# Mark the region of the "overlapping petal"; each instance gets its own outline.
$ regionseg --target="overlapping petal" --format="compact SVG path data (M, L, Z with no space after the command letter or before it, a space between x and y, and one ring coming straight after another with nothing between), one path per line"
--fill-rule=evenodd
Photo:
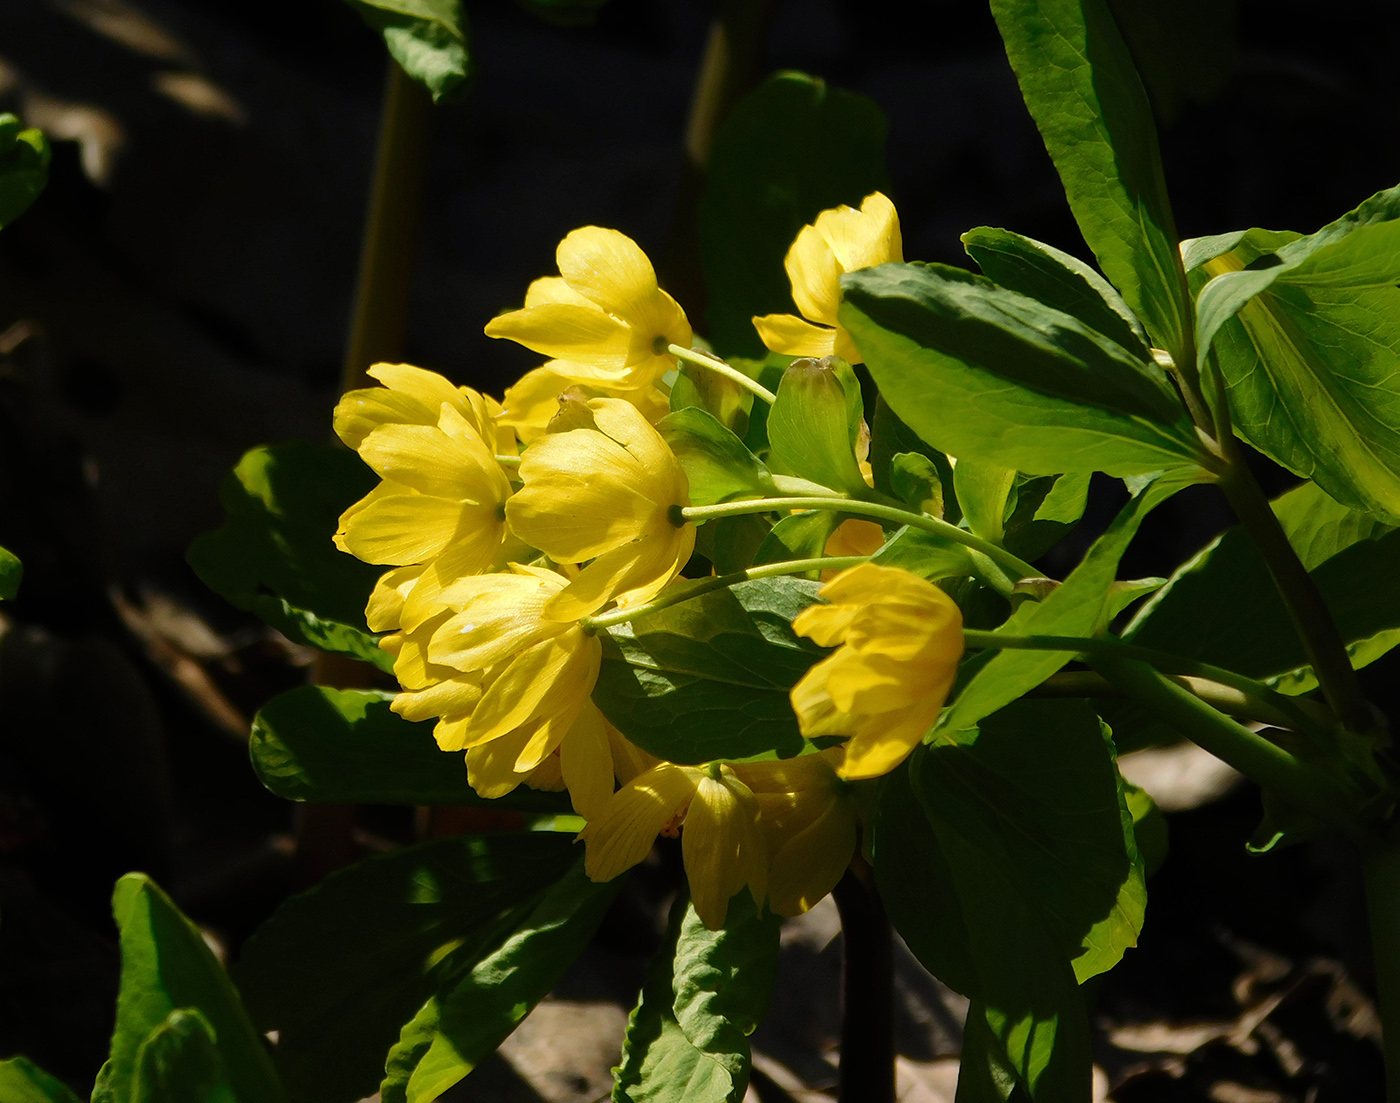
M794 630L827 646L840 645L834 653L813 666L791 690L791 700L804 736L845 735L850 737L840 774L847 778L869 778L888 772L908 755L937 717L955 679L963 648L961 612L951 598L931 583L900 569L866 563L841 573L818 592L829 604L811 606L793 619Z
M800 230L784 260L794 301L802 317L774 313L752 319L767 348L786 355L820 357L834 354L853 362L863 359L846 331L839 323L837 313L841 299L840 275L891 261L903 261L902 242L897 213L888 198L877 192L866 197L859 210L844 205L821 212L814 221Z

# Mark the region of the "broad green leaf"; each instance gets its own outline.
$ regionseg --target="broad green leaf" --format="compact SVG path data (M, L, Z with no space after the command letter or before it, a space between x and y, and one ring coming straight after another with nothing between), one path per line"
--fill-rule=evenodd
M776 473L797 476L856 497L868 491L854 454L863 413L859 385L850 366L833 358L820 361L809 358L795 359L784 374L768 416L767 429L770 448L768 462Z
M965 249L987 276L1002 286L1038 300L1079 319L1088 327L1115 341L1140 359L1148 359L1150 341L1140 321L1115 290L1095 269L1071 255L1046 244L1001 228L977 227L961 236Z
M30 206L42 191L47 181L51 154L48 143L42 132L36 129L23 129L16 115L0 113L0 228L8 226Z
M728 574L754 565L755 555L771 531L772 523L762 515L750 514L708 521L697 529L696 551L710 560L717 574Z
M1289 616L1252 541L1242 529L1234 527L1183 565L1137 614L1122 634L1126 640L1227 667L1249 676L1273 682L1284 692L1303 693L1317 685ZM1395 564L1400 558L1400 530L1338 504L1314 484L1303 484L1274 501L1273 509L1331 611L1356 667L1364 666L1400 643L1400 597L1394 585Z
M959 1064L955 1103L1006 1103L1016 1088L1015 1072L1009 1067L1004 1045L992 1032L987 1017L987 1007L978 1001L972 1001L968 1009Z
M915 452L897 453L891 458L889 470L889 483L892 494L912 509L941 519L945 513L942 474L935 462L923 453Z
M23 1056L0 1061L0 1098L9 1103L79 1103L78 1097L63 1083Z
M657 427L684 470L689 486L691 505L707 505L743 498L767 497L777 494L777 489L766 466L747 448L739 437L709 413L694 407L686 407L663 417Z
M768 1004L776 973L780 919L771 913L759 917L746 892L731 900L728 920L722 931L708 931L691 905L681 899L673 907L668 939L654 959L639 1002L630 1017L620 1066L615 1070L614 1103L742 1103L748 1084L751 1054L747 1037L756 1028Z
M967 547L927 532L906 527L895 533L873 557L873 561L881 565L901 568L932 581L948 578L960 578L977 574L977 569Z
M902 421L935 448L963 459L985 460L1032 474L1103 471L1114 475L1137 475L1200 461L1196 434L1173 387L1155 364L1142 361L1074 317L960 269L940 265L888 264L842 276L845 298L839 314L861 351L882 395Z
M1127 807L1132 817L1134 840L1142 860L1144 878L1150 878L1166 860L1169 850L1169 833L1166 818L1151 796L1144 790L1120 778Z
M262 1030L278 1030L277 1063L294 1098L308 1103L341 1103L371 1095L382 1078L385 1058L400 1032L453 968L469 967L493 948L570 865L576 854L567 836L540 832L483 836L461 836L424 843L371 858L337 872L312 889L286 901L247 942L236 973L251 1012Z
M360 15L367 25L381 35L390 54L409 76L427 88L435 102L447 102L459 98L474 72L468 43L467 24L460 0L346 0Z
M814 558L822 555L829 538L842 521L841 515L829 510L805 510L783 517L773 526L755 553L754 564L759 565L795 559Z
M134 1099L144 1076L142 1046L176 1009L196 1010L208 1025L236 1103L275 1103L286 1098L261 1037L253 1027L234 988L197 929L146 875L131 873L118 880L113 897L113 909L120 935L122 966L116 1018L109 1059L99 1076L93 1103L125 1103Z
M737 103L715 141L708 168L706 190L701 207L701 251L708 292L707 323L716 348L727 357L766 355L751 320L754 315L795 312L783 261L800 228L824 210L844 204L858 207L867 194L889 188L884 165L885 117L869 98L826 86L822 80L789 71L773 76Z
M383 568L364 563L337 549L332 542L342 512L372 489L378 480L353 451L298 442L251 449L224 481L219 494L228 517L220 528L195 539L187 557L199 578L236 607L255 613L291 639L320 649L347 654L392 672L393 659L380 649L366 625L363 608Z
M742 439L747 432L755 398L752 392L720 374L682 361L670 394L670 408L674 413L695 406L709 414L723 426Z
M1189 475L1167 475L1148 483L1124 508L1109 528L1090 548L1085 557L1064 582L1040 602L1026 602L1006 622L1000 631L1010 636L1043 635L1091 636L1102 631L1109 620L1116 568L1144 517L1157 505L1192 481ZM1074 656L1066 651L1002 650L979 669L944 712L934 730L956 739L959 733L1041 683Z
M279 695L260 710L253 722L249 751L258 777L268 789L287 800L323 802L444 805L473 805L555 811L568 809L567 799L560 794L538 792L523 786L506 798L487 802L468 786L462 752L442 752L434 741L431 722L411 723L389 710L394 694L370 690L337 690L319 686L303 686Z
M1241 436L1278 463L1315 482L1344 505L1400 522L1400 273L1400 190L1399 186L1373 196L1355 210L1308 237L1285 241L1286 235L1250 230L1229 250L1199 262L1203 274L1215 277L1200 291L1197 302L1200 358L1213 350L1225 381L1234 426ZM1277 252L1259 254L1271 245Z
M1005 546L1015 554L1025 559L1034 560L1058 543L1081 519L1087 504L1090 476L1084 472L1050 477L1019 476L1012 490L1010 511L1005 521Z
M954 469L954 485L964 517L973 533L996 544L1002 543L1009 496L1016 478L1016 471L985 460L961 459Z
M404 1027L388 1058L380 1093L383 1103L431 1103L488 1057L557 983L591 939L622 883L621 879L600 885L587 880L581 856L532 909L523 915L489 953L454 967L435 993Z
M790 688L824 652L791 631L791 619L815 599L816 583L790 578L748 582L681 603L628 624L610 627L594 699L609 719L640 747L676 763L692 763L744 758L771 750L783 755L797 754L803 744L788 696Z
M902 498L894 485L894 461L896 456L903 454L918 454L928 459L938 473L942 491L943 519L955 524L961 520L961 511L953 486L953 468L947 456L919 438L890 408L881 395L877 400L871 426L869 457L873 473L875 490Z
M1180 361L1190 342L1192 315L1150 105L1116 23L1103 0L992 0L992 8L1025 101L1058 172L1080 230L1105 274L1157 343Z
M218 1051L214 1029L205 1016L194 1008L173 1010L147 1037L138 1051L131 1103L235 1103L236 1099L228 1073Z
M0 600L11 600L16 598L23 574L23 567L21 561L4 547L0 547Z

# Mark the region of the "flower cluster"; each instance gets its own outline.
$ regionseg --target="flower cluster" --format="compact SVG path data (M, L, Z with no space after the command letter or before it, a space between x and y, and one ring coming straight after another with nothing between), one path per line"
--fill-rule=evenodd
M793 627L837 651L813 667L792 692L803 734L850 740L791 759L693 765L661 761L629 743L592 701L603 649L590 617L612 610L640 610L676 580L696 546L686 473L654 424L668 408L666 377L692 339L690 325L638 246L616 231L587 226L568 235L557 249L559 275L534 281L521 308L493 319L485 329L551 357L495 401L420 368L380 363L369 373L383 385L346 394L335 412L335 431L382 478L377 488L342 514L336 544L361 559L387 567L365 610L402 686L392 708L410 720L431 720L439 747L464 754L469 783L484 797L502 797L521 785L566 790L585 824L586 872L598 881L615 877L644 858L658 835L680 835L695 906L707 926L722 926L731 897L745 888L779 914L798 914L830 891L850 861L859 836L854 781L892 769L927 728L946 695L962 647L956 606L933 586L903 572L867 565L837 575L820 593L831 602L806 609ZM839 271L899 255L898 223L888 199L874 194L859 211L839 207L802 231L787 258L798 308L812 321L834 327ZM851 355L845 332L772 316L754 320L771 347L796 353ZM833 538L828 554L869 554L884 538L878 525L849 520Z

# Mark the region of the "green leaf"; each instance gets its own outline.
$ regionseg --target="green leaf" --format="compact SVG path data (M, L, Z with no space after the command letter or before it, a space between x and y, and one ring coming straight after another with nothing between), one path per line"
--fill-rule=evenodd
M680 462L688 482L691 505L706 505L738 499L774 496L778 491L767 468L734 433L706 411L689 406L662 417L657 428Z
M871 560L881 565L901 568L932 581L950 578L963 578L977 573L969 549L965 546L924 531L906 527L895 533Z
M0 1097L8 1103L79 1103L78 1097L63 1083L23 1056L19 1056L8 1060L0 1061Z
M248 451L224 482L219 493L228 517L220 528L195 539L187 557L199 578L237 607L255 613L291 639L320 649L351 655L391 673L393 661L368 630L363 611L371 590L385 568L361 562L332 544L341 513L375 486L377 477L348 449L288 443Z
M131 1103L233 1103L236 1099L229 1077L219 1053L214 1028L197 1009L175 1009L145 1039L138 1051Z
M1140 320L1133 314L1116 290L1096 270L1071 255L1046 244L1008 230L981 226L961 235L965 249L988 277L1002 286L1028 296L1079 319L1087 326L1116 342L1140 359L1148 359L1150 342Z
M972 1000L968 1009L959 1064L955 1103L1006 1103L1016 1088L1015 1071L1009 1066L1004 1045L992 1032L987 1017L987 1006Z
M1278 463L1315 482L1344 505L1400 522L1400 269L1400 190L1399 186L1373 196L1355 210L1308 237L1287 241L1288 235L1249 230L1230 250L1200 261L1202 274L1215 277L1198 293L1197 310L1201 361L1213 349L1226 385L1234 426L1241 436Z
M1109 528L1090 548L1085 557L1064 582L1040 602L1028 602L1015 611L999 631L1011 637L1034 634L1086 636L1099 632L1108 624L1117 565L1147 513L1191 481L1190 475L1167 475L1148 483L1124 508ZM1074 656L1066 651L1003 650L983 665L962 689L950 708L945 710L934 731L955 734L1006 705L1045 680Z
M964 517L973 533L996 544L1002 544L1009 497L1016 478L1016 471L988 461L968 458L960 460L953 472L955 489Z
M23 574L23 564L13 553L0 546L0 600L13 600L17 595Z
M427 88L435 102L449 102L460 97L473 73L466 23L460 0L345 0L357 11L368 26L382 36L389 53L409 76Z
M775 523L759 547L754 557L754 564L759 565L789 560L819 557L823 555L826 543L842 520L842 516L830 510L807 510L785 516Z
M1166 860L1169 850L1169 833L1165 816L1150 795L1144 790L1120 778L1120 782L1128 809L1132 817L1134 840L1142 859L1144 878L1150 878Z
M383 1074L385 1058L401 1030L453 969L468 968L492 951L571 865L576 853L568 836L540 832L442 839L376 856L337 872L312 889L288 900L247 942L236 974L259 1028L278 1031L277 1062L294 1097L307 1103L343 1103L372 1095Z
M691 905L682 899L673 906L668 940L654 959L639 1002L630 1017L620 1066L615 1070L614 1103L741 1103L747 1090L751 1055L747 1038L757 1026L769 1002L776 973L780 919L770 913L759 916L746 892L733 899L726 924L721 931L708 931Z
M609 719L642 748L678 764L745 758L771 750L786 757L799 752L803 743L787 696L791 687L824 652L791 630L791 619L815 599L816 583L785 577L743 583L678 604L625 625L610 627L594 699Z
M741 439L747 433L755 396L752 392L719 373L701 368L687 362L681 362L670 395L670 409L675 412L692 407L697 407L709 414L723 426Z
M141 1049L153 1032L164 1025L173 1011L184 1009L198 1011L211 1031L217 1055L226 1071L233 1099L241 1103L272 1103L286 1098L260 1035L254 1030L234 988L197 929L146 875L131 873L118 880L113 897L113 911L119 928L122 963L120 990L110 1056L99 1077L93 1103L121 1103L138 1098L136 1092L155 1057L144 1056ZM159 1044L157 1053L165 1052L173 1038ZM189 1020L183 1020L176 1034L189 1029Z
M550 811L567 810L567 799L560 794L536 792L523 786L506 798L487 802L468 786L462 752L443 752L434 741L431 722L411 723L389 710L394 694L368 690L341 690L305 685L279 695L260 710L251 726L250 753L255 771L266 788L287 800L344 803L471 805Z
M728 358L730 366L754 379L771 392L775 392L785 371L794 357L770 352L764 359ZM754 454L763 455L768 450L767 418L770 407L766 402L758 402L751 407L748 427L743 438L746 445Z
M1025 100L1059 174L1078 225L1105 274L1156 341L1180 362L1190 345L1192 314L1150 106L1130 55L1104 0L992 0L992 9Z
M947 456L919 438L890 408L881 395L877 400L871 427L871 438L869 456L873 472L875 490L902 498L894 483L894 460L900 454L917 454L926 457L940 476L943 519L955 524L961 519L961 511L953 486L953 468Z
M883 160L887 121L872 99L826 86L821 80L791 71L771 77L737 103L714 141L700 213L701 252L708 293L707 320L714 346L726 356L765 356L765 350L750 320L755 315L793 312L789 283L782 262L800 228L824 210L843 204L858 206L867 194L889 188Z
M405 1027L389 1055L380 1092L383 1103L430 1103L468 1074L503 1041L556 984L591 939L623 881L595 884L585 876L581 857L488 954L454 968L436 992Z
M983 460L1033 474L1103 471L1114 475L1135 475L1200 461L1198 438L1173 387L1156 364L1140 360L1072 316L962 270L942 265L887 264L842 276L845 297L839 316L862 352L884 399L900 419L935 448L963 459Z
M755 555L774 526L764 515L748 514L734 517L711 520L698 527L696 550L710 560L717 574L726 574L746 569L754 564Z
M784 373L768 416L769 464L779 474L798 476L858 498L868 491L854 454L863 415L859 384L849 365L833 356L820 361L809 358L795 359Z
M1317 686L1296 633L1254 543L1242 529L1234 527L1185 563L1137 614L1122 634L1126 640L1227 667L1257 679L1274 682L1283 692L1303 693ZM1314 484L1302 484L1271 503L1290 541L1317 584L1357 668L1368 664L1400 642L1400 594L1394 584L1395 565L1400 554L1400 530L1338 504ZM1118 726L1127 726L1126 718L1117 717Z
M944 514L943 480L942 473L934 461L920 452L906 452L893 455L889 467L889 485L893 495L913 510L941 518Z
M1083 473L1047 477L1019 476L1010 494L1011 508L1005 522L1005 546L1023 559L1033 560L1046 552L1075 527L1085 511L1091 476Z
M42 132L36 129L22 129L19 119L12 114L0 114L0 228L7 226L28 209L42 191L47 181L51 154L48 143Z

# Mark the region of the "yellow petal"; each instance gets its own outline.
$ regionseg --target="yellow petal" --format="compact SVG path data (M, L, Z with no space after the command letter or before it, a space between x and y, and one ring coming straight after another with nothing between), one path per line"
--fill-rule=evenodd
M902 242L897 212L890 200L881 193L875 192L865 198L858 212L844 206L818 215L815 225L829 246L842 272L850 272L892 261L903 261Z
M607 723L596 706L589 701L584 703L576 719L561 743L559 757L562 775L575 811L588 820L601 814L614 790L614 765Z
M685 818L682 840L683 856L695 911L709 929L716 930L723 926L730 898L748 884L759 907L766 897L766 849L756 823L758 805L749 789L731 773L718 780L702 774Z
M793 298L801 315L809 321L835 327L841 296L839 278L843 270L824 234L816 227L809 225L801 229L785 257L784 266L790 280ZM824 212L819 220L834 212Z
M649 302L659 291L653 267L643 251L627 236L615 230L594 226L586 226L572 231L560 242L556 254L560 274L571 290L580 294L605 311L634 325L649 326Z
M590 879L599 882L611 880L647 857L659 832L682 812L692 797L701 774L694 768L662 762L625 785L613 795L597 818L589 820L579 835L586 843L585 870Z
M894 713L882 719L880 724L858 732L846 746L846 759L839 772L842 777L851 780L879 777L891 771L903 761L920 742L937 717L938 709L909 709L904 713Z
M469 745L476 745L498 737L527 721L546 714L570 713L570 722L591 692L596 681L601 659L601 642L576 628L566 634L540 643L516 656L490 686L473 712L469 733Z
M874 555L885 543L885 534L883 529L878 523L851 517L837 527L828 539L823 553L828 556Z
M544 616L563 621L575 620L594 613L610 600L617 598L635 604L648 600L666 586L689 558L694 542L694 526L678 530L668 525L668 531L636 540L598 556L562 591L549 600L544 609Z
M802 609L791 623L795 633L810 638L821 647L833 647L844 640L852 622L860 611L860 607L853 604L815 604Z
M570 287L561 276L536 278L528 287L523 306L529 308L551 303L559 303L577 306L592 310L596 308L596 304Z
M485 327L487 336L507 338L549 357L603 367L623 368L627 364L632 340L631 331L624 323L595 307L559 302L547 302L498 316Z
M855 819L850 800L829 794L822 803L821 811L801 831L794 833L773 854L768 890L771 909L779 915L794 916L807 911L834 888L850 864L857 840Z
M457 535L462 518L463 507L460 501L414 493L402 487L399 494L387 493L377 497L351 516L341 532L344 548L357 557L371 563L406 565L422 563L440 554Z
M452 719L465 717L470 714L483 695L479 677L468 675L459 675L453 678L431 685L419 691L396 695L392 710L409 721L419 721L437 717Z
M461 578L444 588L439 600L459 609L435 631L428 649L433 662L461 670L482 669L500 663L569 627L544 620L541 613L546 601L566 584L561 576L544 573L540 575L510 573Z
M814 325L790 314L770 314L763 316L755 316L752 320L764 345L769 349L782 355L819 357L832 356L835 344L836 331L826 327Z
M605 718L604 721L610 745L615 774L618 782L625 784L659 763L659 759L632 743Z
M407 596L411 593L424 570L423 565L410 565L386 572L378 579L368 601L365 612L367 625L372 632L383 632L401 627L400 620Z

